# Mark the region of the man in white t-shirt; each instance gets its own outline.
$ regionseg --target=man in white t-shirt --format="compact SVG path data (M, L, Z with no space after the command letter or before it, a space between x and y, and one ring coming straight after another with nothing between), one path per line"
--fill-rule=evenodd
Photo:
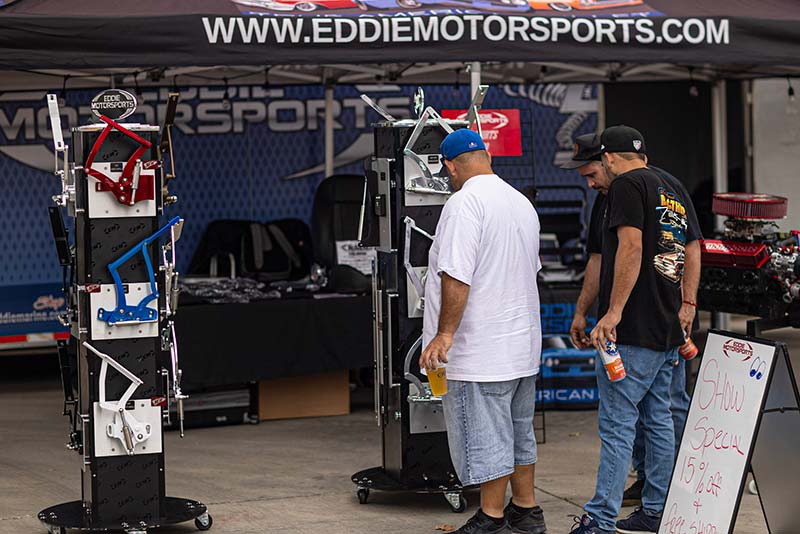
M463 485L481 485L481 509L456 533L461 534L543 534L546 530L543 513L534 498L534 470L537 457L533 428L535 377L539 370L541 343L537 273L539 269L539 218L527 198L492 172L490 157L478 133L463 128L448 135L441 145L442 158L455 192L444 206L430 253L425 296L423 348L419 367L432 370L446 363L448 391L443 400L451 459ZM512 487L512 500L504 507L509 480Z

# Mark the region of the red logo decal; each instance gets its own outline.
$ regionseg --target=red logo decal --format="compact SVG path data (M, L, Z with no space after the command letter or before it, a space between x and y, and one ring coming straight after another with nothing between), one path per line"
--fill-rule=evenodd
M723 344L723 353L729 358L742 357L742 361L747 361L753 357L753 348L749 343L738 340L730 339Z
M496 111L487 110L479 112L479 118L482 128L494 129L495 130L500 129L508 125L510 121L506 114ZM466 120L469 112L464 112L457 116L457 120Z
M518 109L484 109L479 112L479 118L482 131L482 137L488 151L494 156L522 156L521 141L521 132L520 113ZM441 111L443 118L463 120L468 117L468 110L446 110Z

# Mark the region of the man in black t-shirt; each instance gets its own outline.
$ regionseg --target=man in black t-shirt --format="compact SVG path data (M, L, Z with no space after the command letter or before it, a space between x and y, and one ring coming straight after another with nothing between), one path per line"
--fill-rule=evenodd
M647 168L644 140L638 131L627 127L611 127L601 135L603 166L611 179L602 218L599 273L600 319L590 335L592 344L601 348L607 339L616 343L628 376L619 382L610 383L598 358L598 385L600 396L598 415L600 437L602 442L596 494L585 507L586 513L573 531L577 534L620 532L624 533L657 532L674 461L674 429L670 411L670 388L677 347L683 343L681 323L682 283L688 229L687 198L666 179ZM648 451L647 478L642 495L642 507L627 519L617 522L640 406Z
M565 169L574 169L587 180L588 186L598 191L592 210L588 229L587 248L589 259L584 274L583 285L570 329L571 338L577 347L585 349L592 346L586 334L588 312L598 295L599 287L603 219L606 208L606 195L612 179L605 171L600 160L600 135L586 134L576 138L573 159L561 166ZM685 200L688 221L685 265L683 283L683 302L679 315L682 327L688 332L696 329L695 303L700 269L699 241L702 237L696 213L687 190L679 180L664 170L648 164L649 168L668 182L673 189ZM677 358L673 371L670 391L671 409L675 437L676 451L682 436L688 412L690 398L686 390L686 366L683 358ZM633 448L633 466L637 474L637 480L623 494L622 506L641 506L641 494L646 480L644 430L641 423L644 416L641 412L636 427L636 436Z

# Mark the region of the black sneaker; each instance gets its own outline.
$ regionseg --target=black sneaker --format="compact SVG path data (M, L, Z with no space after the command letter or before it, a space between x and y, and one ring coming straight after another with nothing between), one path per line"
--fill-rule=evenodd
M509 526L508 521L504 519L503 524L497 525L493 519L484 514L482 510L478 509L474 516L469 519L462 527L448 534L512 534L512 530Z
M642 506L642 491L645 484L645 479L635 481L629 488L624 491L623 496L622 505L623 507L638 506Z
M661 517L654 517L646 514L642 508L638 508L625 519L617 521L616 526L617 532L621 534L657 534L661 521Z
M575 523L573 528L569 534L607 534L607 531L601 530L596 520L587 514L585 514L581 517L573 516Z
M520 512L514 507L510 500L504 511L507 520L512 531L517 534L546 534L547 530L543 515L543 511L540 506L536 506L525 512Z

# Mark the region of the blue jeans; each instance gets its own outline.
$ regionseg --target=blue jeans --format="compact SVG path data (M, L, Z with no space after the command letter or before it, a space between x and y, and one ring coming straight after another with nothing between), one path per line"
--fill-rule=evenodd
M616 518L619 513L635 436L635 426L640 417L644 428L646 453L645 464L647 481L643 491L642 499L644 512L653 516L662 513L674 463L674 430L670 409L670 386L672 381L673 363L677 354L677 348L666 352L661 352L634 346L620 345L618 349L628 376L621 381L613 383L608 380L600 358L596 359L597 382L600 399L598 413L599 433L601 440L600 458L595 496L585 505L585 511L597 521L602 530L615 532Z
M684 358L678 358L678 363L673 369L670 393L672 418L674 427L676 456L682 437L689 409L690 397L686 390L686 364ZM633 467L637 474L637 480L645 480L645 453L644 430L641 423L637 422L635 439L633 449ZM641 419L641 405L640 407L640 421Z
M477 485L512 474L516 465L531 465L537 462L537 448L533 427L536 376L530 376L501 382L472 382L448 380L448 393L443 396L443 405L451 459L462 485Z

